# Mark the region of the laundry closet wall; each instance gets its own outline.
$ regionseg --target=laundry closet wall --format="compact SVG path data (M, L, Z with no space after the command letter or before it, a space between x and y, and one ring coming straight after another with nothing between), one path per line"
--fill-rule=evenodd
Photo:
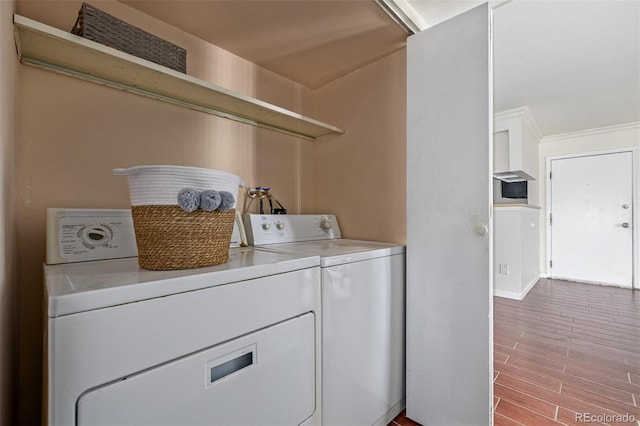
M279 199L294 213L304 204L302 197L311 197L312 193L300 191L302 175L300 161L313 142L254 127L27 66L19 66L19 83L16 90L17 106L16 134L19 211L17 234L19 246L20 280L17 285L19 317L19 424L39 424L41 414L43 309L42 266L45 250L45 212L48 207L92 208L125 208L129 206L126 178L112 176L111 169L142 164L175 164L221 169L237 174L249 185L271 185ZM218 85L309 116L314 116L311 103L312 91L302 86L115 1L107 0L93 3L100 9L187 49L187 71L191 75ZM17 1L17 13L68 32L74 23L82 1L24 1ZM11 172L11 164L3 160L2 172ZM3 19L8 7L2 2ZM7 212L4 199L2 212ZM3 68L5 51L3 36Z
M404 244L406 240L406 49L402 48L379 60L316 90L315 99L316 109L320 119L346 129L346 133L339 137L328 137L313 144L315 169L313 185L316 210L331 212L337 215L344 237L356 239L386 241Z
M9 425L14 423L13 416L15 401L15 372L17 324L15 300L17 290L16 253L16 208L14 184L15 176L14 107L15 91L18 75L18 62L16 57L11 22L16 2L12 1L0 1L0 186L2 195L0 199L0 288L0 425Z

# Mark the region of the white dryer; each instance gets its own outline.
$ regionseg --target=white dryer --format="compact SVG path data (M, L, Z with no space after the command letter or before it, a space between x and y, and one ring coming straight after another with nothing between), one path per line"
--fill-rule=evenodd
M45 265L47 354L46 375L47 423L51 425L316 425L320 424L320 276L318 256L292 255L241 248L231 249L230 262L213 267L179 271L150 271L139 269L136 258ZM102 236L127 233L120 228L121 218L109 222L106 211L100 220L83 219L84 226L95 226L94 242ZM66 235L84 235L77 226L77 230Z
M405 287L405 246L388 243L342 239L338 224L334 215L244 215L248 239L257 249L292 255L320 255L322 298L322 423L327 426L386 425L404 409L405 382L405 340L404 325Z

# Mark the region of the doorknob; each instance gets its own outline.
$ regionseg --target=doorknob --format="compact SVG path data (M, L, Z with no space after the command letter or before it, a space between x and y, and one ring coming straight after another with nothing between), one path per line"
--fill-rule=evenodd
M626 223L622 223L622 227L625 228L630 228L630 224L625 222Z
M477 235L482 236L486 235L488 232L488 226L483 224L479 224L474 227L474 231Z

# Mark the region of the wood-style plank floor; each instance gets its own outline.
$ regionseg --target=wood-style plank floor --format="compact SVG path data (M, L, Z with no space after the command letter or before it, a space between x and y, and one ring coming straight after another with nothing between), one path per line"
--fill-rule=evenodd
M496 425L541 425L554 424L577 425L581 424L640 425L640 291L556 280L541 279L521 302L494 297L494 394L495 410L494 421Z
M556 280L541 279L521 302L494 297L494 422L496 426L509 425L640 425L640 291ZM406 418L404 412L389 425L418 425Z

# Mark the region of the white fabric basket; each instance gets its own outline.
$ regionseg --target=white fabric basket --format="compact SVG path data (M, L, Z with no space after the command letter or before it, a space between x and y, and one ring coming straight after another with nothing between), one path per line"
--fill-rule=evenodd
M132 206L151 205L177 205L177 192L186 187L194 188L199 191L208 190L227 191L231 193L236 200L233 207L235 208L238 196L238 188L244 186L244 182L237 176L223 171L194 167L159 165L150 165L146 166L137 166L125 169L113 169L113 174L119 176L127 176L129 185L130 197Z

